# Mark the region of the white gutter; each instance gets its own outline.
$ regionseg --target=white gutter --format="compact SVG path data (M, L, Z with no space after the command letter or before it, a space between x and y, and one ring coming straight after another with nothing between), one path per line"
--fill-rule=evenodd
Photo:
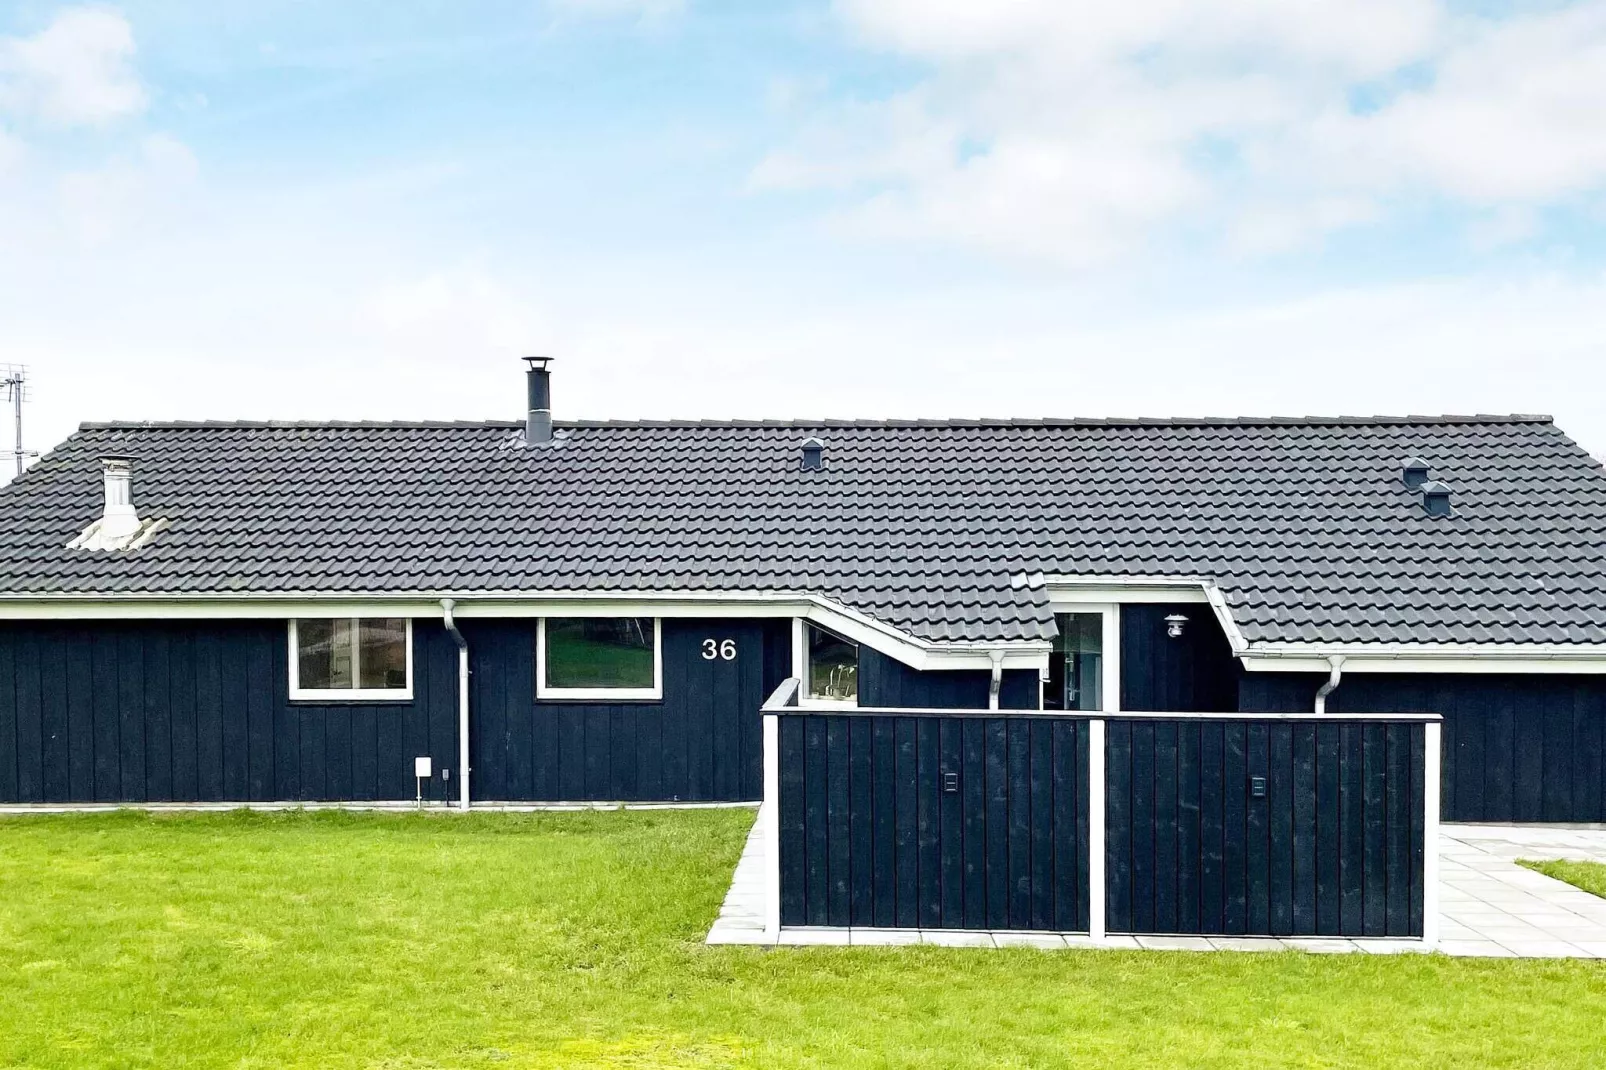
M1210 605L1236 659L1249 671L1332 672L1332 658L1340 658L1347 673L1458 673L1585 674L1606 675L1606 644L1533 643L1516 641L1503 643L1249 643L1236 623L1222 587L1208 577L1193 575L1055 574L1034 572L1011 575L1013 589L1046 589L1050 598L1069 592L1110 602L1155 601L1167 595L1200 596Z
M536 617L554 615L634 615L668 617L703 617L722 611L738 617L800 617L820 623L851 641L863 643L915 669L987 669L998 641L934 641L917 637L826 597L799 591L610 591L570 590L446 590L399 592L343 592L203 593L188 595L111 593L22 595L0 593L0 619L261 618L423 614L444 599L473 599L460 607L460 617ZM1007 644L1006 667L1045 670L1052 643L1038 640Z
M444 627L453 638L458 648L459 757L458 762L459 786L459 807L466 812L470 807L469 678L470 669L467 641L456 625L453 613L456 601L448 598L440 601Z
M1011 587L1018 589L1048 589L1051 599L1056 591L1090 591L1101 601L1120 603L1158 600L1170 595L1203 595L1228 641L1233 657L1243 658L1250 655L1251 649L1233 617L1225 595L1218 583L1208 577L1194 575L1050 574L1035 572L1011 576ZM1130 594L1152 597L1126 597Z
M1328 680L1318 689L1314 701L1314 714L1326 714L1326 701L1328 697L1341 683L1343 667L1346 658L1340 654L1328 658L1330 673Z

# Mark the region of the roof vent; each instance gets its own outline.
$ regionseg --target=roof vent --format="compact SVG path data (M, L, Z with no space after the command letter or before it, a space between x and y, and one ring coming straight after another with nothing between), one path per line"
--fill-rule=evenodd
M140 520L132 502L131 485L131 460L123 457L109 457L102 460L104 497L103 516L101 522L101 536L103 540L127 540L137 533L140 527Z
M132 501L131 485L132 463L128 457L113 456L102 459L104 503L102 516L91 524L69 544L69 549L118 550L138 548L166 524L164 520L142 522Z
M824 442L818 438L812 437L803 442L801 449L801 469L805 471L820 471L825 469L824 452Z
M1413 457L1402 464L1402 481L1407 488L1414 490L1419 488L1430 479L1430 471L1427 462L1417 457Z
M549 365L553 358L537 356L523 358L527 363L527 411L525 431L525 441L527 445L545 444L553 441L553 433L550 395L550 378Z
M1448 517L1452 515L1450 487L1442 482L1430 481L1420 485L1423 496L1423 505L1428 517Z

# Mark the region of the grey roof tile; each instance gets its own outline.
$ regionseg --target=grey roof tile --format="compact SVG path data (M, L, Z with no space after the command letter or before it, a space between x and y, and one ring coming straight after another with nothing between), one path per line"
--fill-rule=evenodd
M921 637L941 641L1034 639L1053 634L1044 592L1009 585L1018 572L1207 576L1218 582L1250 642L1606 642L1606 472L1544 417L1468 417L1194 420L585 422L559 425L564 439L552 448L523 449L514 425L498 423L224 423L87 425L0 493L0 594L366 592L499 590L800 589L818 592ZM118 452L134 457L136 505L172 525L141 551L103 555L64 548L99 512L98 458ZM1454 490L1455 517L1433 520L1398 479L1401 462L1418 455ZM826 441L826 471L801 472L797 448L811 434Z

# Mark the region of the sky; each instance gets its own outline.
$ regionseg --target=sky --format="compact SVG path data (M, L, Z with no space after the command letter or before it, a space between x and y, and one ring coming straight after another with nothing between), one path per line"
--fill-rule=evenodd
M1606 444L1606 3L1410 0L830 0L764 3L759 0L134 0L103 5L11 0L0 6L0 362L28 365L27 446L46 450L86 419L520 418L522 354L553 355L557 419L1548 413L1598 457Z

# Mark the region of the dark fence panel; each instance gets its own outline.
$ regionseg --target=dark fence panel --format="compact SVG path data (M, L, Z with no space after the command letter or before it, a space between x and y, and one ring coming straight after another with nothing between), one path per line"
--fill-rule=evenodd
M472 790L475 801L753 801L763 796L760 704L785 675L790 662L790 620L665 619L662 623L663 700L630 702L538 701L535 696L536 620L466 620L462 625L471 649ZM735 659L704 658L704 641L735 642Z
M0 801L28 803L331 801L405 800L415 797L414 757L430 755L437 771L457 766L456 649L437 620L414 621L414 698L407 702L308 704L288 701L287 626L283 620L0 622ZM426 797L444 801L450 790L437 774L426 786Z
M1457 822L1606 822L1606 677L1576 674L1414 674L1348 673L1327 702L1330 712L1406 712L1430 710L1443 715L1443 772L1441 798L1443 820ZM1281 673L1246 673L1240 686L1240 707L1247 711L1307 710L1324 676Z
M1107 927L1110 932L1297 936L1420 937L1423 931L1424 814L1423 791L1425 726L1421 722L1119 718L1107 721Z
M782 925L809 925L1087 931L1087 881L1088 725L1084 718L912 713L851 715L786 712L779 716L779 810Z

